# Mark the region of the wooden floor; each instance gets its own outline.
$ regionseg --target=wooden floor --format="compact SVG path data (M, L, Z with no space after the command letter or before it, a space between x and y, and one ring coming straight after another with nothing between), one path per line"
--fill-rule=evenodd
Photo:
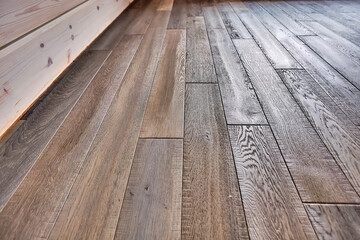
M0 142L0 239L298 239L360 239L360 1L253 1L249 2L217 0L136 0L133 4L107 29Z

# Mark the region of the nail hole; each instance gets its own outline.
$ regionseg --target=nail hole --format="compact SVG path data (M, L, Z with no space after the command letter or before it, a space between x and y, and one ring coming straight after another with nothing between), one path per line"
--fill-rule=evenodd
M101 9L99 8L101 7L97 6L97 10Z
M74 35L71 35L71 39L74 40L75 36L74 38Z
M44 44L42 42L40 45L41 48L44 48Z
M69 29L72 29L72 25L69 25Z

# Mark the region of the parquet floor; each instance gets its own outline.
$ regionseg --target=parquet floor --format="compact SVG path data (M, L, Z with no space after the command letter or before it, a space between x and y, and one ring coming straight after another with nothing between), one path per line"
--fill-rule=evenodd
M54 86L0 143L0 239L271 239L360 239L360 1L262 1L172 0L136 0L133 4L116 20L62 76Z

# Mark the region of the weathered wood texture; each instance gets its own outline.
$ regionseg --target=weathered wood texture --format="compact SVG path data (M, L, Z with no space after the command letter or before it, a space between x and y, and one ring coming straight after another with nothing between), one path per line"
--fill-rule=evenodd
M121 46L115 50L85 91L45 149L29 173L3 210L0 214L0 235L7 239L17 238L21 239L48 238L51 231L66 199L73 185L84 162L89 163L86 157L90 149L94 147L93 142L106 113L121 83L126 70L141 40L141 36L125 37L121 42ZM76 234L70 236L76 239ZM75 80L71 79L69 83Z
M360 202L360 199L339 167L289 92L277 74L253 40L237 39L233 41L240 54L242 60L261 102L270 125L271 125L276 139L278 143L302 200L306 202Z
M185 73L185 59L186 37L185 30L168 30L166 35L162 53L160 58L150 96L141 130L140 137L145 138L183 138L184 114Z
M208 7L203 7L203 13L207 29L224 29L225 27L223 22L216 7L214 6L210 6Z
M103 239L114 239L117 224L129 174L145 111L157 64L169 17L169 12L162 11L157 13L147 31L116 95L101 125L77 178L61 211L50 235L50 239L86 239L90 238Z
M17 38L31 31L66 12L67 11L86 1L87 0L78 0L68 1L64 0L56 1L29 0L27 1L0 1L0 47L1 47L12 41Z
M2 209L10 198L45 148L58 129L81 96L83 95L84 91L93 79L95 75L106 59L109 54L107 50L97 52L88 52L83 55L73 64L71 69L67 72L59 79L59 83L52 91L37 107L27 119L26 121L3 146L0 147L0 209Z
M183 140L177 139L140 139L138 143L133 162L123 203L117 228L115 239L181 239L181 209L182 187L183 144Z
M360 129L351 122L351 121L311 77L306 71L293 71L289 70L278 72L296 99L302 106L306 114L315 127L320 136L331 152L347 177L360 195Z
M360 219L360 205L332 205L306 204L305 206L319 239L324 240L333 240L342 239L353 240L360 239L360 229L359 225Z
M88 1L82 4L6 47L0 50L0 116L0 137L4 133L53 82L87 47L128 5L130 1L124 0L117 1L109 0L95 0L93 1Z
M249 79L241 62L238 54L230 38L225 29L214 29L209 31L209 37L214 60L223 101L226 118L228 124L266 124L267 122L261 108Z
M296 189L270 129L268 126L234 126L229 126L230 139L235 159L236 167L249 231L251 239L317 239L311 225Z
M217 82L217 81L212 55L210 48L208 37L203 17L189 17L187 21L187 25L186 32L187 36L186 57L186 82Z
M185 117L184 154L183 182L182 235L182 239L248 239L247 231L238 183L233 179L237 179L224 115L221 102L218 86L214 84L186 84Z

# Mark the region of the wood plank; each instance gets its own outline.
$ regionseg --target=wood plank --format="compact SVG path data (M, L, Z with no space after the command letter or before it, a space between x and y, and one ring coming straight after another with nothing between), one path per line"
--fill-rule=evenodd
M320 239L360 239L360 229L358 224L360 221L360 206L356 205L326 205L310 204L306 204L305 206L308 212L313 225L317 234Z
M86 1L87 0L80 0L68 1L64 0L54 1L30 0L25 2L13 1L0 1L0 47L29 32L59 16L69 10Z
M314 35L314 33L303 25L297 21L294 20L279 8L271 2L259 2L258 4L260 5L273 16L280 22L287 27L290 31L296 35Z
M275 1L272 3L280 8L290 17L296 21L311 21L312 19L308 15L291 5L286 1Z
M130 22L126 30L125 34L131 35L134 34L145 34L155 14L154 6L151 4L144 9L139 10L137 15L136 15L131 23Z
M359 62L360 60L360 47L356 45L339 35L327 29L327 28L316 22L304 22L304 25L305 24L316 33L329 44L336 48L340 51L348 56L354 61Z
M228 124L267 124L266 120L249 79L241 62L238 54L230 38L225 29L214 29L209 31L209 37L216 69L224 106L226 118Z
M24 113L53 82L87 47L128 5L130 2L126 0L121 0L117 2L112 0L92 0L84 3L22 38L10 45L0 50L0 116L0 136Z
M81 169L50 235L50 239L60 238L65 239L87 239L91 238L102 239L113 239L114 237L129 174L144 114L156 68L170 13L163 11L158 11L155 17L143 39L118 91L102 123Z
M311 49L319 55L333 67L339 72L350 82L357 88L360 89L360 60L357 62L353 61L343 53L332 46L318 36L303 36L299 38L306 43Z
M200 1L198 0L186 0L187 8L187 16L190 17L202 16L203 14Z
M282 44L312 76L333 100L348 116L356 125L360 125L360 112L358 109L358 104L360 101L360 91L357 89L313 51L305 44L269 14L266 12L257 12L256 14L262 22L270 31Z
M80 57L63 76L59 79L59 83L41 103L37 107L22 126L15 133L0 149L0 210L2 209L18 187L51 139L57 130L92 80L99 69L109 55L109 51L100 51L96 52L87 52Z
M6 133L0 140L0 148L12 137L21 126L21 125L25 123L25 120L20 120L16 122Z
M182 0L174 0L173 7L172 12L171 10L171 15L169 20L168 29L184 29L186 28L187 16L187 6L186 1Z
M248 239L246 224L231 149L225 120L218 88L217 84L186 84L185 117L184 154L183 182L182 229L182 239Z
M114 50L109 58L79 100L61 126L29 173L13 196L0 214L0 235L7 239L16 238L22 239L47 238L55 223L56 219L83 164L106 113L121 83L126 70L141 40L141 36L125 37L121 42L121 46Z
M296 61L278 41L264 26L252 13L245 12L247 13L237 13L240 18L251 34L263 51L268 58L272 65L276 68L301 68L300 64Z
M168 30L166 34L165 40L154 81L141 130L140 137L145 138L183 138L184 114L185 73L185 64L186 34L185 30Z
M157 11L171 11L173 7L173 4L174 0L161 0L161 1L157 9Z
M208 30L211 29L225 29L225 28L224 24L216 7L214 6L210 6L206 7L203 7L203 13L205 21L206 27Z
M236 13L246 12L249 11L249 10L246 5L245 5L243 1L231 1L230 4Z
M237 126L233 125L229 127L230 139L234 155L237 172L250 236L251 239L317 239L295 187L270 129L268 126Z
M115 239L181 239L181 209L182 187L183 144L183 140L179 139L139 139L136 150L120 215L116 233Z
M218 10L226 28L231 38L236 38L234 39L243 38L251 38L251 36L239 18L235 13L232 8L228 2L218 3L217 6Z
M207 34L205 24L203 17L189 17L187 21L187 26L186 30L187 34L186 59L186 82L217 82L217 80L214 65Z
M306 114L315 127L320 136L329 149L347 177L354 187L356 191L360 194L360 165L359 161L360 157L360 129L355 126L348 117L344 114L321 88L311 77L306 71L281 71L279 73L283 80L287 85L298 102L301 103Z
M245 39L235 39L234 43L244 63L245 68L253 84L266 115L272 129L302 200L305 202L359 202L360 199L323 143L277 74L254 41Z

